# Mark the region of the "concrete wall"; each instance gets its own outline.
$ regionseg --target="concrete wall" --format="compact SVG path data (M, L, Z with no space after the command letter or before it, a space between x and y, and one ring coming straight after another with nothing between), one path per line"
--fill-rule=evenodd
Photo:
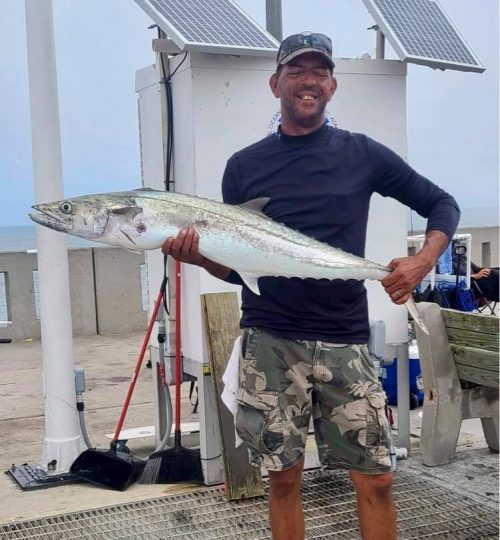
M486 266L497 267L500 265L499 240L499 227L485 227L483 228L460 228L456 231L459 233L466 233L471 234L472 242L472 251L470 260L479 266ZM490 242L490 262L483 261L482 256L482 243Z
M93 249L78 249L76 250L69 250L68 254L69 258L70 284L70 295L72 312L73 335L92 335L96 334L96 330L95 289L95 285L93 269ZM39 324L37 320L38 332L40 335Z
M72 311L73 334L77 336L112 333L119 333L146 328L146 312L142 310L140 266L144 261L144 256L113 248L69 249L70 292ZM0 329L0 337L18 340L40 337L40 321L36 319L33 273L37 268L37 253L15 252L0 254L0 272L5 273L6 293L9 319L13 323L6 328Z
M94 249L95 284L97 313L97 333L102 334L120 333L138 330L146 328L146 314L142 308L140 265L145 262L144 255L132 253L121 249Z
M35 316L35 303L33 277L33 270L37 270L37 261L36 254L24 253L0 253L0 272L5 272L5 279L7 303L9 320L13 321L12 325L5 329L0 329L0 336L15 339L19 339L40 336L40 325Z

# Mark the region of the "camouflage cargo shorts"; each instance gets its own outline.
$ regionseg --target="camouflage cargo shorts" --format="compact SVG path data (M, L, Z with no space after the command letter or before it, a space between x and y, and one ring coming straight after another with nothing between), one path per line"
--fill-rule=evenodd
M366 345L342 345L322 342L280 338L260 329L250 328L243 331L240 361L240 387L237 394L238 409L236 417L236 429L239 436L248 445L250 462L254 467L263 464L270 470L285 470L296 464L304 456L306 440L312 414L319 457L323 467L340 468L371 474L380 474L391 470L390 450L391 446L390 428L385 411L385 394L378 379Z

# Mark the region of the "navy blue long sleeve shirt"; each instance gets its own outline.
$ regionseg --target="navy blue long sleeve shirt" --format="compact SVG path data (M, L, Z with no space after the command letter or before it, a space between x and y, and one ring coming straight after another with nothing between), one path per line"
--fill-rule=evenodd
M230 204L238 204L260 197L270 197L263 212L271 218L305 234L359 256L364 256L368 214L371 195L375 192L395 198L428 219L427 230L441 230L451 239L458 223L460 211L454 198L415 171L393 151L366 136L330 127L325 124L315 132L302 136L288 136L281 133L272 135L234 154L228 161L222 183L223 201ZM264 277L259 279L260 297L249 290L236 273L232 272L226 281L242 284L242 327L261 327L286 338L321 340L336 343L366 343L369 337L368 311L366 290L362 282L353 280L319 280L292 278Z

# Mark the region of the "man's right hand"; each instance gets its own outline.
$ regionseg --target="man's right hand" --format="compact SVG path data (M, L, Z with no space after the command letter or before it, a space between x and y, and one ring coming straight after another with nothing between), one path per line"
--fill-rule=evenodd
M176 237L170 237L166 239L161 248L163 255L170 255L175 259L181 262L192 264L204 267L208 259L199 253L199 235L193 227L191 227L182 229Z
M224 279L228 277L231 271L230 269L211 260L202 255L199 251L199 235L193 227L189 227L180 231L176 238L170 237L166 239L161 248L162 252L165 256L171 255L175 259L181 262L196 265L202 267L214 276L220 279Z

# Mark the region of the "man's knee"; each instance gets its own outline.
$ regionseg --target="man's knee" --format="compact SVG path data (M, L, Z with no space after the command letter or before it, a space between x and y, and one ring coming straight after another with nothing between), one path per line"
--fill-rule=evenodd
M303 464L303 460L302 460L289 469L281 471L269 471L269 475L270 487L273 493L278 496L284 496L300 493Z
M351 472L350 475L357 492L358 496L373 500L379 501L385 499L392 498L393 473L392 472L376 475L371 475L355 472Z

